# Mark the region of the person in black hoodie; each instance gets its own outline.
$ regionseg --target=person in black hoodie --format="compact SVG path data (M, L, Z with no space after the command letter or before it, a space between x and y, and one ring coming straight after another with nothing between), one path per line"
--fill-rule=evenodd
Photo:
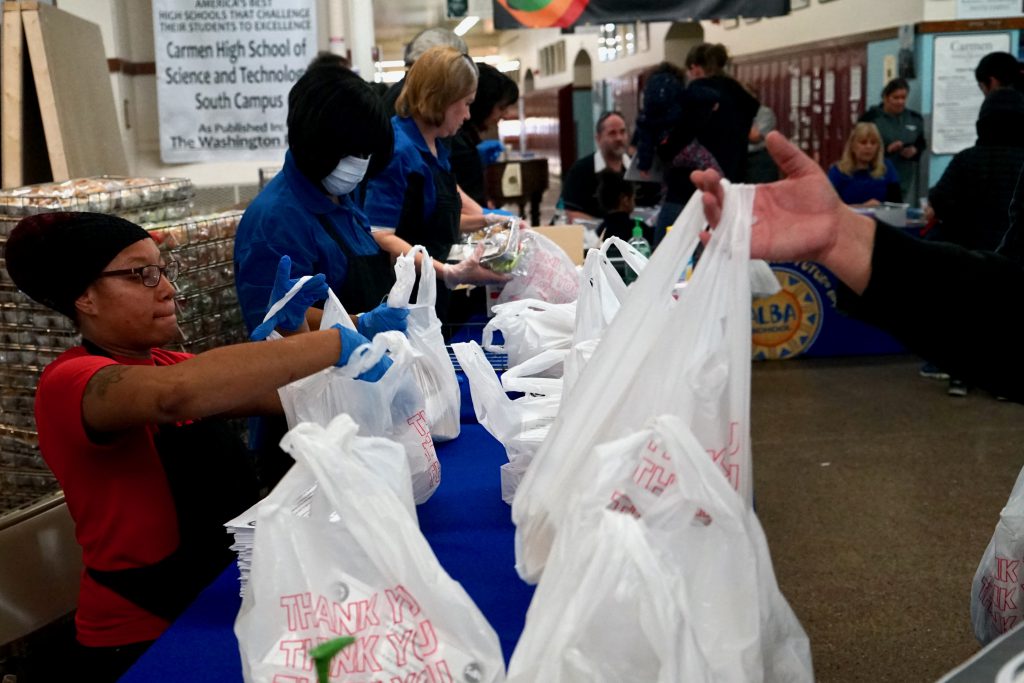
M936 218L936 226L928 234L929 239L948 242L976 251L996 251L1002 243L1010 225L1009 210L1024 161L1024 95L1012 88L1002 88L991 91L981 107L976 125L978 137L975 145L956 154L938 182L929 192L929 205ZM966 396L968 386L954 375L949 381L949 395Z
M740 83L726 73L729 57L726 48L720 44L702 43L691 49L685 60L686 74L689 80L681 120L670 133L666 144L660 146L658 152L663 161L674 160L665 169L666 198L656 223L655 236L656 243L664 236L666 226L672 223L695 190L688 176L692 170L710 167L706 164L679 163L677 155L695 141L708 153L728 180L741 183L744 177L749 133L760 104Z
M928 236L936 240L951 242L972 250L994 251L1000 245L1009 226L1008 211L1024 161L1024 95L1017 90L1004 88L992 91L982 105L976 125L978 137L975 145L956 154L938 182L929 192L929 204L938 222Z

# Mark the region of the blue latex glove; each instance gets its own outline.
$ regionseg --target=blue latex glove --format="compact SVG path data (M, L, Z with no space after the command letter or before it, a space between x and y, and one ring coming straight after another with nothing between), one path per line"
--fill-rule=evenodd
M378 307L359 316L357 322L357 328L360 334L371 339L380 332L391 331L406 332L407 326L408 309L396 308L390 308L383 302Z
M333 328L338 330L341 338L341 354L335 365L341 367L347 364L354 350L360 346L370 342L362 334L336 323ZM374 366L355 377L357 379L369 382L377 382L392 365L392 360L384 355Z
M497 209L486 208L483 212L487 215L495 215L505 217L518 217L518 214L514 212L496 208Z
M251 341L260 341L266 339L277 328L289 332L297 330L304 323L306 311L312 304L327 297L328 289L325 274L318 274L304 283L302 287L288 303L270 318L259 325L250 336ZM298 280L290 278L291 268L290 256L284 255L280 259L268 306L268 310L285 295Z
M498 140L485 140L477 145L477 151L483 165L486 166L496 162L504 151L506 147Z

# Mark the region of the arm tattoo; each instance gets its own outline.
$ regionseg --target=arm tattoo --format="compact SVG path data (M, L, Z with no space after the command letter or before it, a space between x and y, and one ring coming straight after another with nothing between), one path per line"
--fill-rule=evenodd
M115 384L120 382L129 368L124 366L109 366L97 372L87 384L86 390L86 394L93 394L99 398L105 398L109 388Z

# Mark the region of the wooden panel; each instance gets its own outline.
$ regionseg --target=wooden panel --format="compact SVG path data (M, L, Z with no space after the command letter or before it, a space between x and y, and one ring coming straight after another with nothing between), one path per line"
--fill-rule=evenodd
M100 30L97 25L52 7L41 5L34 11L22 11L22 18L54 180L102 174L127 174L128 166L119 129L111 83Z
M23 59L24 47L20 10L16 7L6 8L3 14L2 41L3 60L0 69L0 88L2 88L2 103L0 107L0 155L2 155L2 169L0 177L4 188L22 185L21 145L22 137Z

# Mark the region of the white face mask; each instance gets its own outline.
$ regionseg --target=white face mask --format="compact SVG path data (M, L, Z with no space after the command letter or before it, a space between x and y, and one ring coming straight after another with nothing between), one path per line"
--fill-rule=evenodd
M321 181L328 192L336 196L341 196L350 193L363 179L369 166L371 155L364 159L352 156L343 157L339 162L336 168L326 177Z

